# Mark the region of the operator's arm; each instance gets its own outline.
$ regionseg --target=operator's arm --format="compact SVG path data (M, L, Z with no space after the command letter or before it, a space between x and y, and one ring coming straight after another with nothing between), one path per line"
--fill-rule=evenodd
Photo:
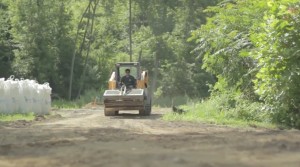
M137 83L136 79L132 76L132 84L135 89L137 84Z
M121 79L121 85L124 85L125 83L125 77L124 75Z

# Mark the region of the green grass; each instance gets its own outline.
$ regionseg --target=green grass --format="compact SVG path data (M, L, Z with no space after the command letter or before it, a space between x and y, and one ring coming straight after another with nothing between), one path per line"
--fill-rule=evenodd
M177 114L169 113L163 116L163 119L169 121L179 121L198 122L210 124L219 125L225 125L235 127L258 127L267 128L271 129L276 128L276 125L269 123L260 122L254 121L247 121L235 119L229 119L224 117L220 115L218 116L219 115L208 117L210 116L200 115L194 114L194 112L189 112L185 114Z
M56 100L52 101L52 108L59 109L73 109L82 108L84 104L84 102L79 100L74 101L70 101L62 99L60 100Z
M52 101L52 107L58 109L76 109L81 108L87 104L93 102L95 99L96 97L96 101L101 103L102 102L102 98L104 91L104 90L101 91L91 90L89 91L88 91L78 99L70 101L68 100L63 99L57 100ZM181 105L186 104L189 99L185 96L177 96L173 97L154 97L152 100L152 102L153 106L158 107L170 107L174 105Z
M68 100L63 99L57 100L53 100L52 103L52 108L59 109L76 109L81 108L87 104L95 101L95 98L97 103L101 102L102 100L103 91L102 91L91 90L87 91L78 99L70 101Z
M15 113L17 114L0 114L0 122L10 122L14 121L23 120L30 121L35 119L35 114L33 113L21 114Z
M243 108L239 107L232 109L226 109L222 104L224 98L219 97L196 103L191 103L187 105L180 106L183 110L188 111L183 114L169 113L163 116L163 119L169 121L183 121L198 122L212 124L221 125L225 125L235 127L253 127L272 128L270 129L276 128L276 125L272 124L269 119L267 114L263 112L257 112L256 109L260 106L256 105L251 105L249 104Z
M189 98L185 96L176 96L172 97L154 97L152 100L152 102L153 106L160 107L169 107L181 105L186 104L188 102Z

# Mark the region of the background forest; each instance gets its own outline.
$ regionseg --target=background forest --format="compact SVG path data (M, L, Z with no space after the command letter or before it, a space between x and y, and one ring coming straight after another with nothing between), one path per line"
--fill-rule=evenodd
M131 52L133 61L140 61L145 69L148 69L151 75L151 87L156 97L166 97L185 96L192 99L220 99L215 101L220 111L233 111L228 116L235 116L244 119L270 119L270 121L295 127L300 127L300 6L299 0L148 0L0 0L0 77L8 77L14 75L19 78L26 78L35 79L39 82L49 82L53 89L53 93L61 98L70 99L78 98L88 90L95 90L100 91L106 88L108 78L113 69L114 63L120 61L129 61ZM131 50L129 37L132 32L132 48ZM130 8L132 19L129 25L129 12Z

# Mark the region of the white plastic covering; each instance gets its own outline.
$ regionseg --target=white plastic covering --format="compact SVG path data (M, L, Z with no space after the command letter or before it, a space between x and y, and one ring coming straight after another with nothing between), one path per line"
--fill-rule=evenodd
M21 80L16 79L15 80L13 76L8 79L0 78L0 113L8 114L13 113L26 113L33 112L37 114L49 114L51 107L51 99L50 95L52 90L48 83L42 85L33 80L25 80L21 79Z
M4 87L5 83L4 85L5 81L4 83L5 79L4 78L0 78L0 111L6 111L6 107L4 95Z

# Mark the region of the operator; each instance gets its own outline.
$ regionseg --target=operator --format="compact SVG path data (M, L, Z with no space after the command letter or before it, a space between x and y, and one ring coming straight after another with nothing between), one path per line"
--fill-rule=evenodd
M130 74L130 69L126 69L125 72L126 73L125 76L124 75L121 79L121 83L124 84L126 84L124 85L128 88L136 88L136 79L131 75Z

